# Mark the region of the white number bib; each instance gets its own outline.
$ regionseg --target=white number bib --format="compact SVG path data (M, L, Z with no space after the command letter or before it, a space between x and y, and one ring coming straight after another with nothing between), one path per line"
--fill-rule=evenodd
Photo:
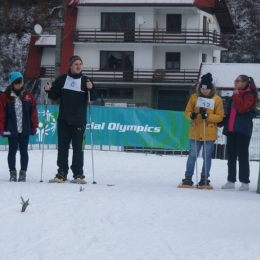
M209 99L201 97L199 97L197 101L197 102L196 106L198 107L202 107L208 109L208 108L210 109L214 109L214 103L215 103L214 99Z
M73 79L72 77L68 76L67 77L63 88L66 89L72 90L75 91L81 92L81 78L77 79Z

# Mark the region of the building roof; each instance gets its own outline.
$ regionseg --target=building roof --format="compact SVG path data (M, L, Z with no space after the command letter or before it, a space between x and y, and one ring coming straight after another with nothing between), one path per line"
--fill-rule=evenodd
M260 88L260 64L240 63L202 63L201 69L199 75L199 81L201 77L201 76L207 73L211 73L213 78L213 82L217 89L233 89L234 85L234 80L235 80L237 76L241 75L241 74L249 76L253 78L258 89Z
M37 41L35 42L35 46L56 46L56 36L54 35L41 35Z

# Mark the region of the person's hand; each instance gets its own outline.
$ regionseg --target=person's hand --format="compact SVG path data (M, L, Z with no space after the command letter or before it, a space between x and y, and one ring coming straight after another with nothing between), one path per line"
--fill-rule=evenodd
M4 130L2 129L0 129L0 136L5 137Z
M197 115L197 113L193 112L190 114L190 117L192 120L196 119Z
M208 118L208 114L206 113L202 113L201 115L202 119L207 120Z
M199 108L199 113L201 114L206 113L206 108L202 107Z
M33 135L34 136L37 132L37 128L32 128L31 131L31 135Z
M48 81L44 86L44 91L46 92L50 91L51 87L51 85Z
M89 80L90 79L87 79L86 86L89 90L90 89L94 86L93 85Z

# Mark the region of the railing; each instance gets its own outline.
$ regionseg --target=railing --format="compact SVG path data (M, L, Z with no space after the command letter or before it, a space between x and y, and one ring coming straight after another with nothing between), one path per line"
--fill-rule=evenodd
M198 75L199 70L166 70L162 69L152 70L138 70L140 69L132 70L127 69L125 70L104 70L96 69L92 68L92 69L83 68L82 72L90 77L93 81L106 82L145 82L149 83L153 82L178 83L178 82L185 83L196 82ZM43 66L39 68L39 78L53 78L55 75L55 66Z
M50 66L46 65L47 66L41 66L39 69L39 78L53 78L55 75L55 68L54 66Z
M220 34L215 31L209 31L189 30L185 30L170 32L163 29L132 30L122 31L103 31L99 29L73 29L74 38L74 42L130 42L139 43L137 42L146 43L166 43L173 44L171 43L180 44L206 44L213 45L221 47L227 47L227 37Z
M105 71L97 69L83 69L83 73L87 74L90 77L95 81L108 81L120 82L120 81L124 82L128 81L129 82L164 82L174 83L183 82L181 83L190 82L196 82L198 75L199 70L165 70L161 69L153 70L113 70L109 71L105 70Z

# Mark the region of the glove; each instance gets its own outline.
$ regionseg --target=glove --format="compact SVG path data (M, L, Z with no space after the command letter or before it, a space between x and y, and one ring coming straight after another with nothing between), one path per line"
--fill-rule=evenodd
M0 136L5 137L4 130L2 129L0 129Z
M207 120L208 118L208 114L206 113L202 113L201 115L202 119Z
M197 115L197 113L193 112L190 114L190 117L192 120L196 119Z
M31 135L33 135L34 136L37 132L37 128L32 128L31 131Z

